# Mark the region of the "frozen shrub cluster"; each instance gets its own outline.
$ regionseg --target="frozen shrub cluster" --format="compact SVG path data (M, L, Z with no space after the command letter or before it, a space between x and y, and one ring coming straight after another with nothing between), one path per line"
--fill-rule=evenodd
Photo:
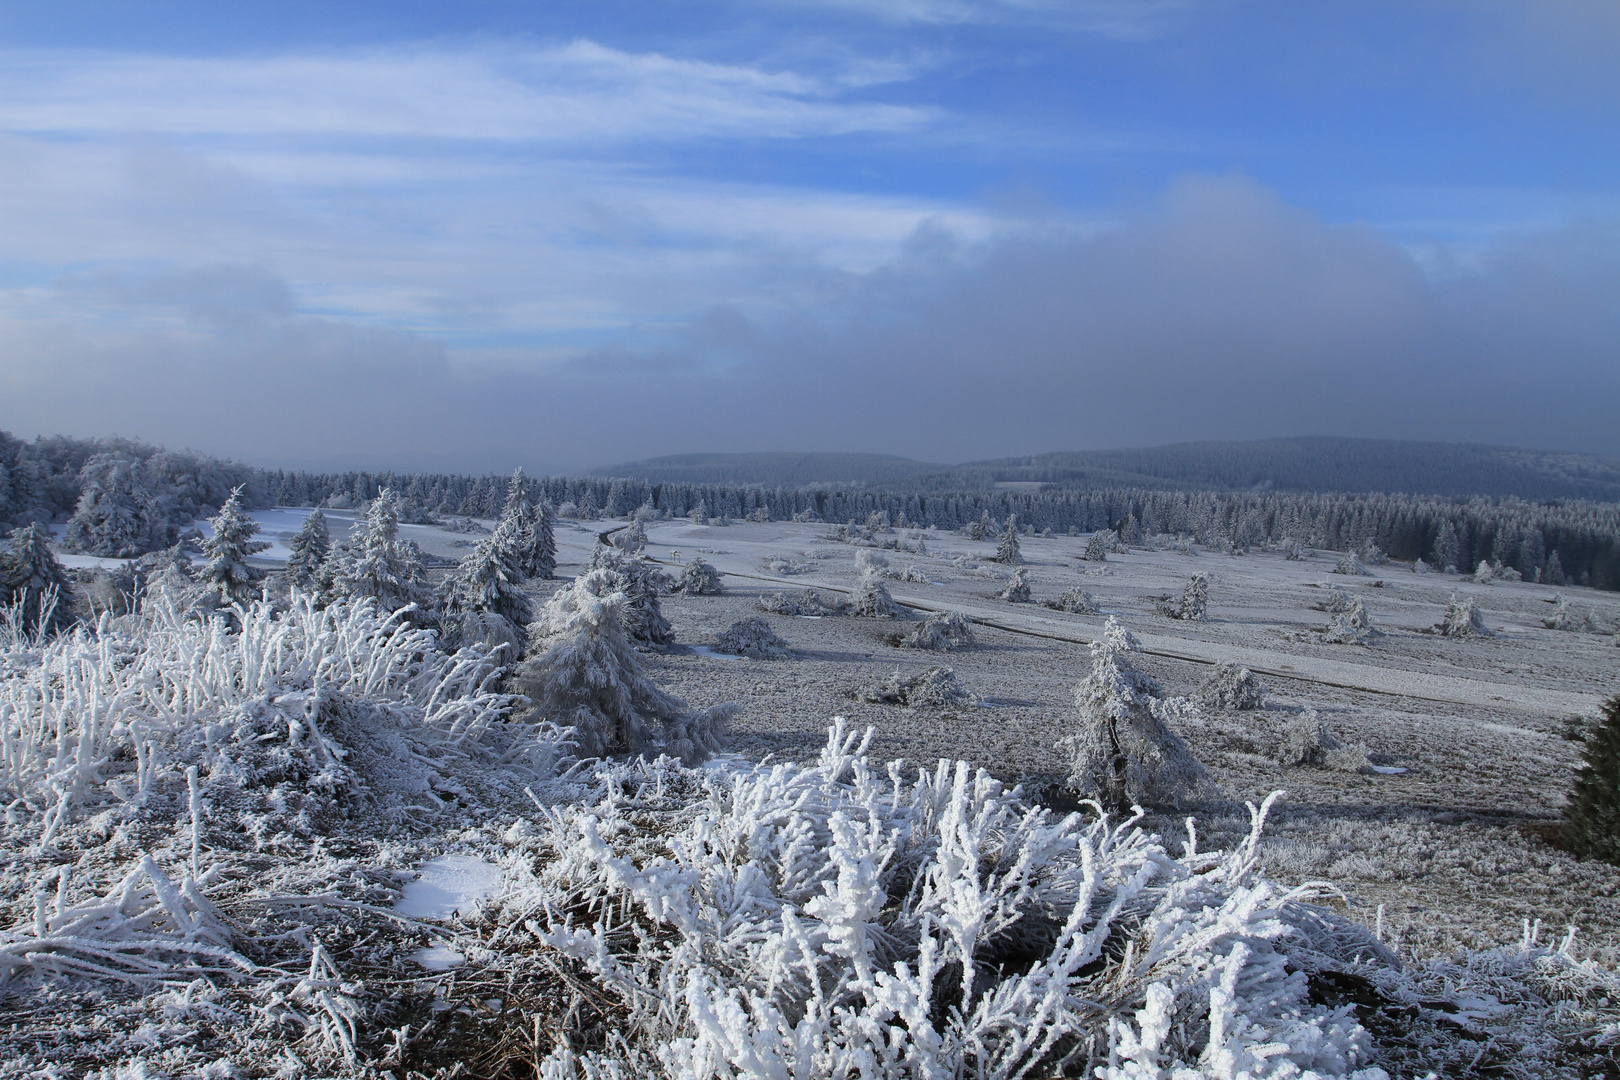
M791 650L787 642L775 633L765 619L758 617L751 617L732 624L718 639L716 645L717 651L728 654L744 656L753 659L777 659L790 655Z
M1434 572L1434 568L1427 563L1424 559L1418 558L1413 562L1412 573L1420 575L1429 574Z
M66 628L72 621L73 588L51 548L49 530L36 522L11 531L9 549L0 552L0 608L10 609L10 621L17 634L52 633Z
M1343 771L1355 771L1365 767L1368 763L1366 748L1358 744L1347 747L1330 734L1314 709L1307 708L1289 718L1284 725L1281 738L1275 741L1271 754L1283 765L1305 765Z
M1032 603L1030 579L1026 568L1019 566L1003 590L998 594L998 598L1011 603Z
M1296 539L1290 538L1283 541L1282 550L1286 561L1304 561L1308 550Z
M963 614L956 612L932 614L892 641L897 647L933 651L950 651L970 647L975 643L971 621Z
M856 552L855 561L858 572L878 574L887 569L889 565L888 558L879 551L868 549L863 549Z
M719 571L711 564L699 557L694 557L685 565L675 589L685 596L696 596L719 595L725 591Z
M773 555L762 560L759 565L760 569L767 573L785 576L791 576L809 572L813 567L807 562L786 557Z
M1359 555L1353 552L1346 552L1340 556L1332 572L1336 574L1350 576L1372 576L1371 572L1363 562Z
M1388 556L1377 543L1369 539L1364 545L1361 555L1364 562L1369 566L1386 566L1390 561Z
M1096 615L1102 611L1088 592L1076 586L1068 589L1055 598L1044 602L1044 606L1056 610L1079 614Z
M863 573L849 599L849 611L853 616L865 618L892 619L905 617L905 609L895 602L886 587L876 573L869 569Z
M724 726L736 710L730 704L697 711L655 686L631 643L629 626L637 620L624 578L611 570L598 568L581 575L573 585L554 594L533 626L533 657L519 670L516 685L533 703L532 718L573 728L582 756L667 753L688 762L697 762L722 748Z
M1327 627L1318 637L1324 644L1366 644L1380 633L1372 625L1363 601L1360 597L1351 597L1343 609L1335 612Z
M1202 573L1196 573L1188 580L1178 601L1172 603L1168 599L1158 602L1157 607L1160 613L1174 619L1189 621L1204 621L1207 617L1208 593L1208 577Z
M1058 747L1069 759L1069 783L1082 797L1093 799L1110 812L1134 807L1174 807L1211 802L1221 798L1212 778L1168 723L1186 717L1194 707L1185 699L1165 697L1159 683L1130 664L1129 655L1141 648L1135 637L1111 616L1101 639L1090 646L1092 672L1075 690L1076 715L1075 732L1059 742Z
M895 705L910 708L927 707L970 706L976 704L976 698L963 687L950 667L931 667L920 673L907 676L897 669L880 682L855 689L852 695L858 700L870 703Z
M1373 1041L1349 1010L1313 1001L1313 979L1394 962L1368 933L1309 903L1313 892L1281 890L1258 875L1255 859L1266 809L1252 810L1250 837L1228 853L1200 853L1191 839L1174 855L1155 838L1108 818L1054 817L959 762L908 777L876 770L839 724L818 762L696 777L698 792L676 796L686 780L666 765L647 766L612 783L619 796L561 814L528 847L535 884L504 899L492 918L515 948L541 946L562 954L594 994L614 1002L619 1037L591 1050L558 1044L540 1067L546 1077L975 1077L991 1080L1069 1075L1117 1079L1177 1076L1388 1080L1370 1061Z
M916 584L931 584L930 578L924 571L914 564L907 564L904 568L898 571L890 570L887 575L893 579L898 581Z
M1485 623L1483 615L1472 598L1460 598L1455 592L1451 598L1445 617L1435 628L1435 632L1450 638L1466 638L1478 636L1492 636Z
M1542 619L1544 627L1554 630L1570 632L1600 634L1604 632L1595 615L1590 609L1577 609L1570 605L1564 596L1558 595L1555 599L1553 612Z
M772 614L815 617L845 615L850 613L848 603L840 598L824 599L821 594L813 590L807 589L791 596L785 592L779 591L762 595L759 602L762 610Z
M1265 688L1247 667L1228 663L1223 663L1216 666L1200 684L1195 694L1195 700L1204 707L1234 710L1252 710L1261 708L1264 704Z

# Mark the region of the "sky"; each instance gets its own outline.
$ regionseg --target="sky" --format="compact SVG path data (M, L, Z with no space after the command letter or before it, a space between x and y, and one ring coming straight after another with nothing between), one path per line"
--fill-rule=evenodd
M745 2L112 2L9 0L0 7L0 428L18 434L126 435L278 467L563 471L676 452L780 450L874 451L949 463L1046 451L1305 434L1441 439L1620 454L1620 4L1610 0L769 0Z

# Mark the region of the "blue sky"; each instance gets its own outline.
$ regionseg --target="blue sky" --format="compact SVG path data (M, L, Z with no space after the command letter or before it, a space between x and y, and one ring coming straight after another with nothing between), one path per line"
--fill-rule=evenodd
M276 464L567 468L685 450L864 449L946 460L1071 448L1308 433L1468 439L1620 454L1620 3L1588 2L1277 3L1086 0L594 4L10 3L0 10L0 426L20 434L120 432Z

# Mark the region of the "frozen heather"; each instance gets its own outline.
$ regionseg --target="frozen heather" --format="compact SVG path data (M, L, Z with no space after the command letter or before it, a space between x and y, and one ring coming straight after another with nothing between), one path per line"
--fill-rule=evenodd
M715 647L720 653L743 656L753 659L778 659L792 654L788 642L775 633L765 618L751 617L734 623L717 638Z
M952 668L935 666L913 675L906 675L897 670L875 684L858 688L853 695L856 699L870 703L896 705L909 708L976 704L975 696L962 687Z

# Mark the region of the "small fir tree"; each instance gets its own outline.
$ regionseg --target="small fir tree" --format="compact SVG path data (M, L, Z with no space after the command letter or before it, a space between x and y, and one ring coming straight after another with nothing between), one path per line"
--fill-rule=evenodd
M1011 603L1032 603L1030 578L1027 569L1020 566L1014 573L1012 578L1004 590L998 594L999 598Z
M1588 732L1582 754L1583 764L1577 773L1569 801L1564 811L1559 836L1562 846L1581 859L1596 859L1620 865L1620 694L1604 703L1598 724Z
M416 622L426 622L430 596L427 590L420 549L414 542L399 540L399 504L391 489L384 488L372 502L351 539L339 552L333 577L333 590L339 595L352 598L373 597L383 611L392 612L417 604Z
M290 553L286 568L288 579L296 587L306 590L313 590L318 588L321 569L330 557L332 546L328 524L324 514L316 508L305 519L299 531L288 543Z
M213 534L200 544L207 563L199 577L200 583L223 603L250 603L254 598L254 585L264 578L265 571L247 564L246 558L270 548L270 542L252 540L260 527L243 510L240 497L242 488L237 486L222 506L218 515L209 521Z
M702 558L695 557L686 564L676 587L678 591L687 596L723 595L724 588L721 576L718 570Z
M1016 514L1009 517L1006 530L1000 539L994 561L1008 565L1016 565L1022 562L1018 533Z
M503 646L516 651L521 647L523 630L534 617L529 598L522 588L523 575L510 548L502 542L501 528L496 533L478 543L472 551L445 580L442 589L443 603L441 624L447 634L461 643L477 642L489 646Z
M543 580L554 579L557 563L557 548L554 525L555 513L550 503L543 501L531 508L530 516L525 524L523 570L529 576Z
M1451 520L1443 522L1438 532L1432 548L1433 564L1449 575L1457 573L1460 559L1460 543L1457 529Z
M35 522L11 531L9 550L0 554L0 604L19 607L22 627L39 629L47 633L59 631L71 624L74 595L71 584L50 546L50 534L43 525Z

